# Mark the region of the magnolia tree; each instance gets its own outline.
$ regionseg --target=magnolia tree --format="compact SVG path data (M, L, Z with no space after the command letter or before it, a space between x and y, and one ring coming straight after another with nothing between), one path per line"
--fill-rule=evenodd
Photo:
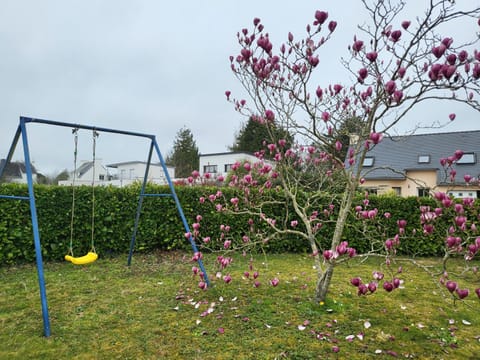
M335 266L354 256L382 253L388 267L405 232L406 221L397 218L398 232L385 238L381 231L367 234L372 244L368 254L360 254L343 238L349 216L358 219L359 234L368 222L378 222L390 216L370 207L367 194L362 205L352 206L354 197L363 181L362 165L367 152L382 141L418 104L428 101L448 101L479 109L480 52L474 49L479 39L477 33L469 34L472 41L460 43L446 34L438 33L448 24L456 21L480 23L480 9L458 9L452 1L427 0L425 13L415 19L402 18L405 1L372 1L362 0L370 19L359 27L348 48L349 56L341 61L354 80L349 84L338 83L326 84L316 74L322 63L322 49L328 41L334 41L334 33L340 28L326 11L315 11L302 39L289 33L285 42L275 47L259 18L255 18L251 29L245 28L238 33L239 53L230 57L231 69L247 93L246 99L237 98L228 90L225 95L237 111L251 118L271 130L263 148L257 151L258 163L234 164L228 185L241 189L241 196L226 199L221 190L200 199L214 205L220 211L245 215L247 231L238 239L234 238L229 224L223 225L218 234L206 234L202 227L202 215L198 216L191 235L204 245L219 240L227 250L235 244L242 248L274 241L278 238L293 237L306 241L310 246L317 273L315 300L322 301L326 298ZM433 232L436 222L441 216L453 218L445 242L446 254L462 252L471 259L480 249L480 241L473 236L475 229L463 214L473 203L468 201L462 206L455 205L447 195L439 193L435 196L441 204L435 209L421 209L421 222L426 232ZM358 278L351 279L360 294L373 293L380 284L388 292L399 286L399 270L395 269L388 276L375 271L373 280L365 284ZM272 130L280 126L295 136L297 143L290 146ZM445 276L446 287L459 297L465 297L465 290L459 289ZM444 165L452 171L459 155L447 154ZM333 235L326 240L322 230L328 222L334 225ZM231 259L220 255L218 261L222 270L227 267ZM283 194L282 201L271 195L273 191ZM223 270L226 283L232 280L227 270ZM455 114L446 114L444 118L454 120ZM278 279L272 279L272 285L278 284ZM200 287L205 288L205 281L200 281Z

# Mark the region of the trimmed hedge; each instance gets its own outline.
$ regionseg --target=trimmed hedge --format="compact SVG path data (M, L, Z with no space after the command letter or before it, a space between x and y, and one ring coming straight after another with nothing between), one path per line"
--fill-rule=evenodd
M132 234L140 187L136 185L122 188L108 187L95 187L95 223L94 240L96 251L103 255L128 252ZM62 260L69 248L72 198L72 188L68 187L36 185L35 190L37 210L43 257L46 261ZM433 199L412 197L408 198L378 196L371 196L369 208L378 208L380 215L387 211L391 213L391 218L385 220L387 227L382 228L382 240L387 236L394 236L397 230L396 220L401 219L407 220L406 238L402 240L399 252L410 255L435 256L442 255L444 238L422 235L419 219L419 206L424 205L436 206ZM135 250L139 251L189 249L191 245L184 239L184 229L172 197L144 197ZM20 200L0 199L0 264L35 261L29 202ZM202 234L219 234L220 224L230 225L232 229L229 236L239 239L248 232L246 215L218 213L207 200L203 205L197 200L201 197L217 191L213 188L180 186L175 189L190 226L198 213L204 216L201 225ZM92 187L82 186L75 189L75 207L73 247L75 255L80 256L90 249L91 235ZM309 246L306 241L289 236L266 245L267 252L309 252ZM371 239L364 235L375 232L360 233L357 226L347 226L344 237L359 253L370 250ZM11 195L28 196L27 185L9 184L0 184L0 195ZM320 232L320 236L326 243L333 233L334 223L325 223ZM148 185L147 193L169 193L168 187ZM239 195L234 188L221 188L226 199ZM372 222L369 227L378 234L377 225ZM272 216L284 209L272 208ZM363 198L358 197L354 205L362 204ZM359 221L352 216L348 224ZM412 235L416 231L418 235Z

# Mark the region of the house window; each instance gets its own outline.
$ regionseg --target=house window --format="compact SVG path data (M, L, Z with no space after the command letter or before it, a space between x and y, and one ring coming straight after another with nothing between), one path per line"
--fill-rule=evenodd
M457 159L457 164L475 164L476 162L475 154L473 153L464 153L462 157L458 160Z
M366 167L372 167L374 163L374 157L365 157L363 162L363 166Z
M376 188L367 188L363 189L367 192L368 192L369 195L377 195L378 193L378 189Z
M430 195L430 189L428 188L417 188L419 198L420 197L429 197Z
M399 196L401 195L401 187L392 187L392 189L398 197Z
M105 176L103 175L99 175L99 180L101 181L105 180Z
M418 162L419 164L424 163L430 163L430 155L419 155L418 158Z
M224 167L224 172L226 173L230 171L231 169L232 171L232 168L233 164L225 164Z
M205 165L203 171L204 169L204 173L217 173L217 165Z

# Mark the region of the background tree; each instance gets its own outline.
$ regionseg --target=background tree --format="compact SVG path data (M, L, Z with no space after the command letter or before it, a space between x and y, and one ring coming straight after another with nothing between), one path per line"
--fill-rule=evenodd
M267 126L258 122L255 117L249 117L247 122L243 124L236 137L233 145L229 148L231 151L235 151L253 153L265 148L265 144L270 143L276 139L285 139L289 147L293 142L293 136L286 130L273 123Z
M175 138L172 151L166 156L166 163L171 166L175 166L175 177L180 178L188 178L194 170L198 170L199 166L199 151L192 133L190 129L184 127L178 131Z
M359 206L353 207L353 199L362 180L363 161L368 151L377 144L420 103L431 101L455 101L479 110L480 53L471 46L478 43L478 34L471 34L470 39L459 41L438 33L447 24L461 20L461 24L478 21L480 8L460 9L454 2L443 0L425 1L425 12L412 21L406 19L404 13L405 1L362 1L369 18L359 29L348 49L348 57L342 59L342 63L355 80L347 85L337 83L321 86L314 74L319 65L321 48L331 37L337 26L336 22L328 19L327 11L316 11L304 39L296 40L292 33L274 54L274 46L259 19L254 19L252 32L245 28L238 33L239 54L230 57L232 70L247 94L249 100L233 98L228 90L226 95L238 111L266 126L274 122L294 134L299 144L288 148L283 139L273 139L267 146L272 153L275 166L262 172L279 181L287 206L294 211L268 216L268 209L274 207L281 208L283 204L272 204L264 185L259 189L251 174L245 175L237 184L245 193L244 199L224 199L210 195L218 202L217 209L250 214L253 226L255 218L267 225L268 231L255 229L249 238L265 242L289 235L305 239L310 244L317 274L315 301L325 301L335 267L356 253L344 237L347 219L358 219L359 234L366 228L381 229L381 214L370 207L367 196ZM372 253L381 252L386 258L385 263L388 267L405 230L399 218L398 234L385 234L379 231L365 235L372 244ZM356 124L354 128L357 140L349 146L345 160L342 154L345 147L344 137L352 134L344 119L354 119ZM331 238L324 240L321 229L325 222L334 222L335 230ZM393 270L391 279L384 279L384 288L390 291L399 283ZM327 191L328 186L338 186L336 179L341 179L342 191ZM365 226L367 222L375 222L374 226Z

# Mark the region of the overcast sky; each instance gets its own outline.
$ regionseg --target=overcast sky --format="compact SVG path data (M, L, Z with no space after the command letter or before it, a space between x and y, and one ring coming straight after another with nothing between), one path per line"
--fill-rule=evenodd
M238 1L216 0L190 1L132 0L0 0L0 159L5 157L18 124L19 115L154 134L164 156L171 150L176 133L184 126L191 130L201 153L223 152L231 145L243 119L225 99L224 91L228 89L241 98L240 87L230 70L228 57L239 52L235 33L245 27L250 29L254 17L260 17L277 48L291 30L298 38L304 34L305 25L313 20L315 9L326 10L338 24L334 39L320 55L321 74L325 79L323 85L342 79L348 80L338 60L347 54L347 47L352 41L356 25L365 20L360 1L325 0L311 1L248 0ZM71 169L73 161L73 139L70 129L31 124L28 128L32 159L40 172L53 174L65 168ZM98 141L97 156L107 163L146 159L148 144L144 140L102 133ZM457 120L446 131L480 129L480 122L477 112L458 110ZM82 160L91 158L91 134L82 131L79 153ZM445 111L436 112L430 107L417 112L410 125L424 118L446 117ZM412 11L420 14L424 1L415 0ZM463 26L455 29L457 34L470 33L474 27ZM24 160L20 145L14 158ZM457 2L471 4L478 0L459 0Z

